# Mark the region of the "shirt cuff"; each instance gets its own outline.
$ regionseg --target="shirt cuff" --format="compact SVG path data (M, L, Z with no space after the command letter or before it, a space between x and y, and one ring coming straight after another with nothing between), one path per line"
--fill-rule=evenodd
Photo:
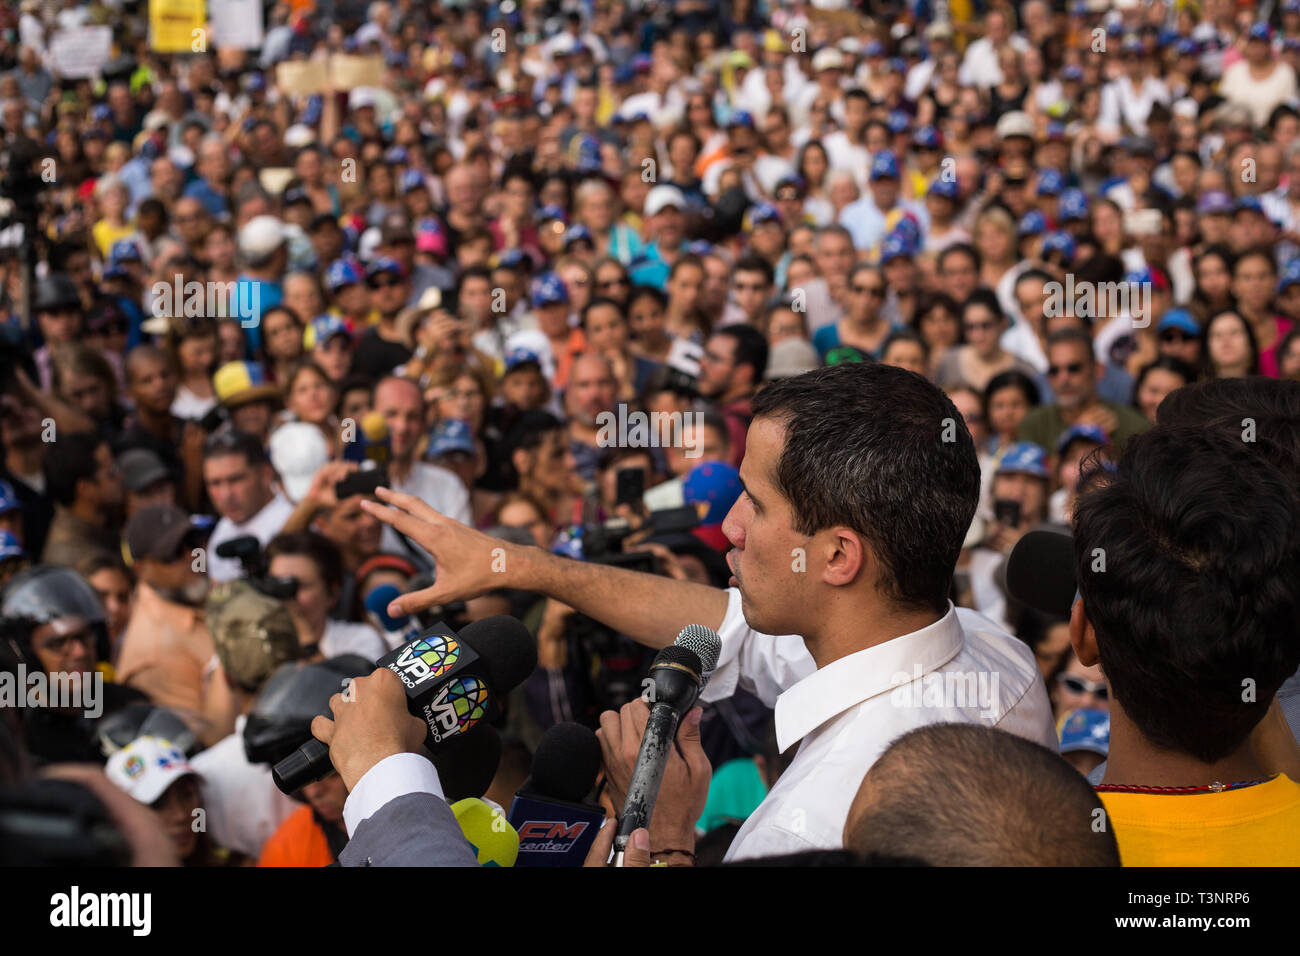
M360 824L389 802L406 794L422 792L446 799L436 769L430 760L416 753L398 753L385 758L370 768L357 783L345 801L343 815L346 830L350 839Z

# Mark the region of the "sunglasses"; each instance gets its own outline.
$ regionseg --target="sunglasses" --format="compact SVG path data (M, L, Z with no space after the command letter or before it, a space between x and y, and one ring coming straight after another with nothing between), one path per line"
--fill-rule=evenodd
M1162 343L1181 344L1186 342L1195 340L1196 337L1175 329L1166 329L1160 333L1159 339Z
M604 280L598 283L598 287L603 289L606 288L620 287L630 285L630 281L625 278L618 278L614 279Z
M1087 693L1094 694L1099 700L1108 700L1108 688L1104 682L1094 682L1072 675L1061 675L1058 679L1060 684L1072 693L1081 695Z
M862 286L854 285L851 290L856 294L865 295L869 295L873 297L883 297L884 292L882 286Z
M93 650L96 644L95 636L88 628L73 633L62 635L51 636L38 643L41 649L55 656L61 656L68 652L70 642L76 641L88 650Z
M1048 369L1048 376L1052 378L1057 377L1064 372L1070 375L1076 375L1084 371L1086 367L1085 363L1072 363L1065 365L1050 365Z
M375 290L396 287L402 285L402 280L394 278L388 279L378 279L370 280L366 283L370 289Z

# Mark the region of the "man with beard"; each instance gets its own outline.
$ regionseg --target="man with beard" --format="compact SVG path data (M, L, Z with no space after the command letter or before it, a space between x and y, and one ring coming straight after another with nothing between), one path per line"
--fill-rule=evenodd
M140 510L127 524L125 536L139 583L134 607L123 636L117 668L118 681L144 692L155 705L171 710L188 723L205 745L212 745L233 731L235 710L229 686L213 677L217 674L215 647L201 610L210 584L205 574L196 569L195 552L202 540L202 534L185 512L173 506L157 505Z
M230 581L243 576L242 566L236 559L219 557L216 552L219 545L238 537L253 534L263 547L283 528L295 508L282 492L272 488L273 469L260 442L254 436L234 431L219 431L209 438L204 449L203 476L213 508L220 517L208 544L208 572L214 582Z
M118 540L116 518L123 500L122 484L108 444L99 436L87 432L57 436L59 440L49 443L44 462L45 490L55 506L55 514L41 554L42 564L73 566L94 553L117 554Z

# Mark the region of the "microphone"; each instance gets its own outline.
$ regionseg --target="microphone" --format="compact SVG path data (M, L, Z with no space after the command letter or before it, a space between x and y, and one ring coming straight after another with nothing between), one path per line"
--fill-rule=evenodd
M602 806L584 802L593 789L601 763L600 744L591 728L572 722L554 724L545 732L535 752L530 777L517 792L507 818L519 835L519 852L516 867L558 867L581 866L606 816Z
M1056 617L1069 619L1077 591L1075 559L1071 535L1067 533L1038 529L1025 533L1015 545L1006 562L1006 580L1008 593L1016 600L1036 610Z
M466 798L452 804L451 808L465 838L474 850L479 864L486 867L510 867L515 865L519 850L520 839L499 808L480 798Z
M371 622L381 630L389 647L405 644L419 637L421 630L419 622L410 615L404 615L394 618L389 615L387 609L391 602L400 596L402 592L396 585L389 583L376 586L365 596L364 605Z
M499 698L523 681L536 668L537 643L520 622L503 614L476 621L458 633L443 623L435 624L416 639L383 656L375 666L393 670L406 687L408 710L428 725L425 747L432 753L456 736L465 733L481 721L493 721L500 713ZM314 738L274 766L272 774L278 788L287 795L333 772L327 745Z
M502 752L501 737L491 724L480 723L467 732L453 736L435 753L431 755L447 802L452 803L467 798L478 798L487 793L497 772Z
M344 443L343 460L359 464L363 470L386 466L391 456L391 448L388 428L384 417L381 413L373 411L362 416L352 440Z
M624 854L632 832L639 828L648 828L661 783L669 748L672 746L681 717L693 706L716 665L721 648L721 639L712 629L698 625L691 625L681 630L674 645L661 649L649 671L651 710L627 793L614 844L616 866L622 866Z

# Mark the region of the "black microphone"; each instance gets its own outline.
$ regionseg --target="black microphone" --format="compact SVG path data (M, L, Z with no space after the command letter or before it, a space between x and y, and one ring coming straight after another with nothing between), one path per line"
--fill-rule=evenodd
M681 631L675 643L660 651L650 669L651 686L647 688L651 710L627 793L615 840L615 865L620 867L632 832L639 828L648 828L661 783L669 749L673 744L680 719L694 704L716 665L722 643L715 631L699 625L691 625Z
M519 836L519 852L514 866L583 866L588 851L605 818L605 811L600 805L585 802L593 788L601 765L601 752L598 739L591 728L572 722L554 724L545 732L534 754L530 776L517 792L506 817Z
M1069 619L1077 590L1075 560L1072 539L1068 533L1049 530L1036 529L1025 533L1015 545L1006 562L1006 581L1008 594L1017 601L1041 612L1060 618Z
M537 666L537 643L520 622L503 614L468 624L459 634L442 622L377 661L376 668L386 667L396 673L406 687L408 709L429 726L425 746L431 753L483 721L491 722L500 714L499 699L525 679ZM286 795L333 772L327 745L314 738L273 767L273 780Z
M449 805L465 798L480 798L489 790L499 765L503 747L500 735L491 724L481 723L464 733L450 737L431 757L437 771L445 799Z

